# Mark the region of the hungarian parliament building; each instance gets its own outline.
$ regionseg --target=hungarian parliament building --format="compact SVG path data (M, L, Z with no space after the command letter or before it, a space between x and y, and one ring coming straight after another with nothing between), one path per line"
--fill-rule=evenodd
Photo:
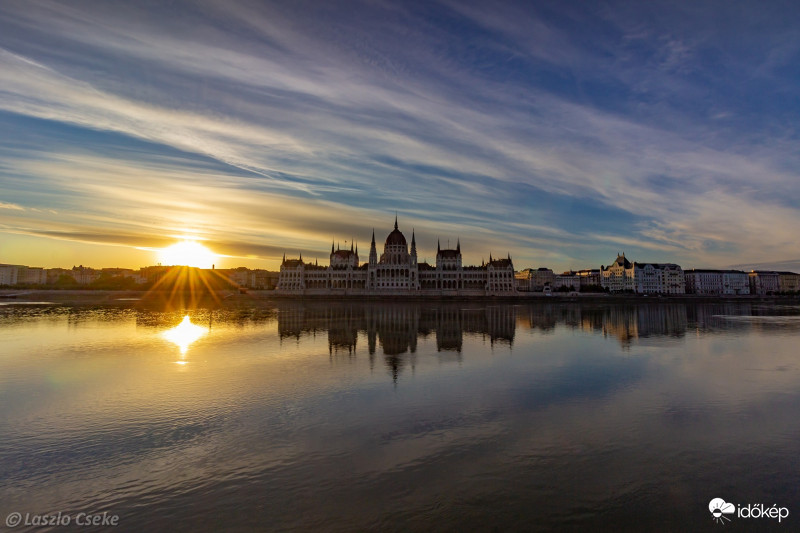
M396 218L393 231L386 238L382 255L378 258L374 229L368 262L360 265L358 251L351 243L350 249L331 249L329 266L303 262L302 255L297 259L283 259L276 290L278 294L297 295L397 295L469 296L510 295L515 294L514 267L510 256L500 259L493 259L490 254L488 262L484 262L479 266L462 266L460 239L455 249L442 249L438 244L435 265L418 262L415 237L412 230L410 250L404 235L399 229Z

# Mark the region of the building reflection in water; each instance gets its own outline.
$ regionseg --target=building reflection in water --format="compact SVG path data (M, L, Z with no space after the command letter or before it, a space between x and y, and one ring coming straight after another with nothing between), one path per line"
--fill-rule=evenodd
M383 355L385 364L395 382L405 366L410 366L413 371L415 365L418 339L435 335L437 351L442 362L461 361L463 335L480 335L492 344L498 343L513 344L515 330L516 306L474 306L470 308L458 304L434 305L427 303L397 303L389 304L327 303L281 303L278 310L278 329L281 339L292 338L300 339L303 335L327 332L330 357L355 357L360 332L366 337L370 363L373 367L378 350Z
M559 324L593 333L602 333L604 337L615 337L624 348L630 346L634 340L649 337L682 337L686 333L688 325L687 306L683 303L661 303L652 305L629 303L609 304L552 304L533 305L525 308L525 315L521 325L546 333L554 330Z
M761 330L800 329L800 308L780 312L791 316L774 317L775 307L764 308L764 317L756 305L743 301L695 303L664 302L576 303L536 303L525 305L491 305L467 302L450 303L432 302L410 303L285 302L278 304L278 329L281 338L300 338L304 335L327 334L331 359L355 357L359 336L365 337L371 366L374 367L376 352L382 354L387 368L395 381L406 366L414 369L418 339L435 338L437 354L441 362L461 362L465 335L481 338L493 346L498 343L512 347L516 328L531 329L547 335L558 327L572 328L616 339L625 349L646 338L653 342L684 337L689 330L724 331L733 327L748 327Z

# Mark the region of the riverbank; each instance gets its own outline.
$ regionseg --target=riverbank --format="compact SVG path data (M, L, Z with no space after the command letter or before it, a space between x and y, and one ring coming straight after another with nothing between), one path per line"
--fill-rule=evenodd
M188 293L173 293L169 291L143 291L77 290L8 290L0 290L0 304L11 305L15 303L34 302L67 305L104 305L161 304L169 303L181 305L244 304L248 302L287 301L363 301L372 302L473 301L513 303L578 302L603 303L630 302L647 303L670 302L708 302L723 301L800 303L800 295L782 296L740 295L730 296L680 295L663 296L622 294L588 293L570 295L558 293L550 295L539 293L522 293L504 296L454 296L406 295L402 296L366 295L281 295L269 290L252 290L245 292L231 290L208 292L199 295Z

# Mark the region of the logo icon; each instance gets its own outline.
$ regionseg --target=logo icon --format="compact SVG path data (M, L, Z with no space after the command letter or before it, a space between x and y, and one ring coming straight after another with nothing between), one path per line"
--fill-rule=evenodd
M731 519L724 515L729 515L735 513L736 508L734 504L730 503L726 503L722 498L713 498L709 504L709 510L712 514L713 518L715 522L724 524L731 521Z

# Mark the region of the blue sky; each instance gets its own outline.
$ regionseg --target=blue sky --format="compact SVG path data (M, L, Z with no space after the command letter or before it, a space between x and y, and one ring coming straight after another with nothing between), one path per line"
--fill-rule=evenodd
M0 262L56 266L142 266L155 262L152 250L188 234L227 256L221 266L276 267L284 251L326 261L331 240L357 240L364 260L373 226L380 241L391 230L395 211L406 234L415 228L421 257L433 261L437 238L461 241L466 263L510 252L517 267L586 268L609 263L619 250L635 260L679 262L684 268L779 264L784 268L800 268L800 207L798 125L800 74L800 7L791 2L339 2L5 2L0 17Z

